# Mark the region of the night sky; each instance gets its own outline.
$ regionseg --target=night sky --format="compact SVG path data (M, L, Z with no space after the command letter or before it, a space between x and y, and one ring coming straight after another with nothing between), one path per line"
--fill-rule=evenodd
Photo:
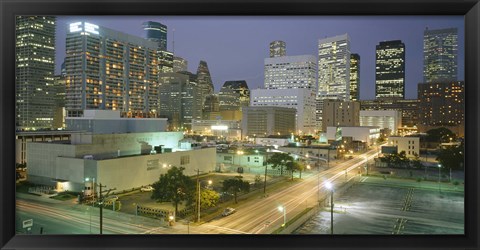
M68 24L77 21L85 21L133 35L146 37L141 24L145 21L155 21L168 25L168 50L172 52L173 29L175 29L175 54L188 60L189 71L195 73L200 60L206 60L217 92L226 80L246 80L250 89L263 87L264 58L269 57L269 42L276 40L282 40L286 42L287 55L299 55L310 54L318 57L318 39L348 33L351 41L351 53L358 53L361 58L361 100L374 99L375 65L375 47L380 41L395 40L402 40L406 48L406 99L417 98L417 84L423 80L423 33L426 26L430 29L450 28L454 27L458 28L458 80L464 80L464 16L445 16L441 17L423 16L348 17L341 16L265 17L164 16L151 17L147 16L123 17L104 16L100 17L72 17L63 16L57 18L56 63L56 74L60 73L60 66L65 56L65 40Z

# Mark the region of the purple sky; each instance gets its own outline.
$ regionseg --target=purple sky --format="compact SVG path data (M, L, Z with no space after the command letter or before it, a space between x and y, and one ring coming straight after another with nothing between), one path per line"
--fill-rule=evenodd
M395 40L402 40L406 48L406 98L417 98L417 84L423 80L423 32L425 28L436 29L454 27L458 28L458 80L464 80L464 16L376 16L360 17L338 16L309 16L299 17L291 16L253 17L177 16L97 16L80 17L62 16L57 19L57 35L56 74L59 74L61 64L65 55L65 40L68 23L76 21L87 21L95 24L141 37L145 36L142 26L143 21L155 21L168 25L168 50L172 52L173 29L175 29L175 54L188 60L189 70L195 73L200 60L207 61L216 93L226 80L246 80L250 89L263 87L264 58L269 57L269 42L276 40L282 40L286 42L287 55L297 55L310 54L318 57L318 39L348 33L351 40L351 52L360 54L361 60L361 100L374 99L375 63L375 47L380 41Z

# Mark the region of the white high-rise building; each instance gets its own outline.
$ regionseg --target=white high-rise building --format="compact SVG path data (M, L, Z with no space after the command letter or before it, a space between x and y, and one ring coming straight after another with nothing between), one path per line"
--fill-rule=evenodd
M317 78L316 67L316 58L312 55L299 55L297 56L283 56L279 57L265 58L264 65L264 85L266 89L294 89L299 88L316 89L316 82Z
M274 106L279 107L294 108L297 110L296 117L296 133L309 134L314 133L316 129L315 114L315 97L316 95L314 91L310 89L305 89L297 88L295 89L257 89L251 90L250 101L250 106Z
M317 125L320 129L322 126L322 119L323 99L335 99L345 101L350 100L350 39L347 33L338 36L321 39L319 40L318 51L318 92L316 116L317 121Z

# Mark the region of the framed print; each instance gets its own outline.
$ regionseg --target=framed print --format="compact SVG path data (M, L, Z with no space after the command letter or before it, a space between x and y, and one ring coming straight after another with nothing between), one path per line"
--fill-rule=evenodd
M424 249L432 248L478 249L478 172L479 42L480 6L478 1L339 1L149 1L21 1L1 0L1 140L0 239L2 249Z

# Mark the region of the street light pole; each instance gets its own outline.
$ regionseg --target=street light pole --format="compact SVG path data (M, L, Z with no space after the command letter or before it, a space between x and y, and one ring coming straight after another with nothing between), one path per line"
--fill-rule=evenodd
M264 196L266 195L266 191L267 175L268 159L268 151L269 151L267 148L266 155L265 168L264 183Z
M197 217L197 222L200 222L200 218L201 214L200 209L201 204L200 203L200 197L201 199L200 193L201 189L200 191L199 175L200 171L201 170L197 169L197 184L198 198Z
M334 205L333 200L333 187L331 183L330 182L326 182L328 183L325 183L325 187L331 191L331 195L330 199L331 198L330 202L331 210L331 233L333 236L333 209Z
M438 184L439 192L441 192L440 184L441 172L441 164L438 164L438 171L439 169L438 176Z
M280 212L283 212L284 222L282 225L282 227L285 227L286 225L286 207L284 206L279 206L278 209Z

